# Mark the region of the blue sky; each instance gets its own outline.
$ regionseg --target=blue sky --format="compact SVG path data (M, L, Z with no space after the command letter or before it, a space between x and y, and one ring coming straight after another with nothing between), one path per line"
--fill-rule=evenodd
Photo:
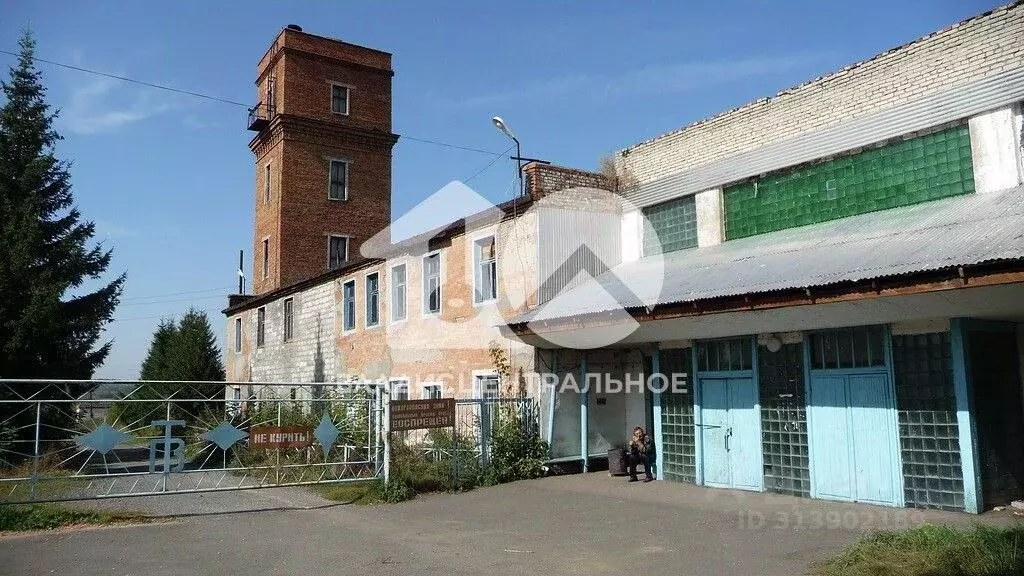
M37 35L39 57L244 102L255 101L255 65L281 27L294 22L306 30L394 53L394 131L398 134L501 152L508 144L488 119L501 114L523 142L523 154L581 168L594 168L600 156L844 66L999 5L989 1L966 0L825 2L818 1L665 3L643 7L624 2L456 2L452 3L258 2L188 1L158 4L109 0L102 2L18 2L6 6L0 24L0 49L15 50L19 32L28 25ZM50 103L61 110L59 156L73 162L72 179L78 207L97 224L97 238L115 250L110 274L129 273L124 299L106 336L114 340L113 352L96 377L135 378L159 317L178 315L191 305L207 310L223 341L225 294L234 288L238 249L246 249L246 270L250 265L254 175L244 108L148 88L42 64ZM451 180L465 180L491 163L492 156L405 140L394 151L393 214L396 218ZM512 161L499 160L468 184L495 203L509 198L515 186ZM14 59L0 54L5 71Z

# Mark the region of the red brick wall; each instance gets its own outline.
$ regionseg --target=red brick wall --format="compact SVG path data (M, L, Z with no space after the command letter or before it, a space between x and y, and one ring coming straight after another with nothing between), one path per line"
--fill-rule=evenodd
M283 30L261 61L257 81L257 99L266 101L266 85L272 75L275 82L275 113L269 125L249 143L256 157L256 218L253 243L253 289L257 295L325 272L328 264L328 234L339 234L353 237L349 250L350 259L357 257L360 243L391 224L391 150L396 138L391 133L391 75L390 54L292 30ZM349 160L348 201L328 201L329 158ZM342 115L331 112L331 81L349 86L349 115ZM269 236L271 252L269 278L262 278L262 241ZM269 204L263 202L266 163L271 163L272 196Z

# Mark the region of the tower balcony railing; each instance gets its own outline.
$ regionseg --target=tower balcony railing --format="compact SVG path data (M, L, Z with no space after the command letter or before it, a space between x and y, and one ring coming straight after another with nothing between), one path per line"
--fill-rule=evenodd
M273 104L265 104L261 102L249 109L247 122L248 130L257 132L262 131L268 125L275 114L275 109Z

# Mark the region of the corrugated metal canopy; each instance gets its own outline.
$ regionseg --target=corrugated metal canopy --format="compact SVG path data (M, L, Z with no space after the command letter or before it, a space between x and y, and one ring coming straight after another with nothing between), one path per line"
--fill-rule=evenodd
M886 210L724 242L720 245L665 254L663 265L651 257L619 265L596 279L558 296L558 317L605 312L617 309L645 306L645 303L667 304L821 286L978 264L992 261L1024 258L1024 186L997 193L968 195ZM553 315L539 307L513 318L508 324L524 323L536 318L553 319Z

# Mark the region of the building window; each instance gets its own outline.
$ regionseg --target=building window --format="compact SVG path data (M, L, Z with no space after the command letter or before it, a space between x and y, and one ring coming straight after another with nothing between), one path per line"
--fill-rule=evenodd
M368 328L379 324L379 273L375 272L366 276L365 280L366 318L365 323Z
M707 341L698 343L697 349L698 359L698 370L702 372L707 371L744 371L752 369L752 344L750 338L735 338L737 339Z
M347 191L348 173L348 162L341 160L330 160L329 200L343 201L348 199Z
M262 278L266 280L269 276L269 238L263 240L262 245Z
M440 253L436 252L423 257L423 302L424 314L438 314L441 310L442 289L441 284L441 266Z
M813 333L810 337L811 351L811 369L838 369L885 366L884 337L882 328L876 326L839 330L832 330Z
M340 268L348 261L348 237L333 235L329 237L329 270L335 270Z
M649 207L643 208L643 216L647 223L644 227L643 240L643 250L645 256L667 253L697 247L697 220L694 196L687 196Z
M356 327L356 288L354 280L349 280L343 284L343 331L353 331Z
M474 303L480 303L496 299L496 273L496 245L494 235L474 241Z
M295 387L291 387L289 391L290 400L294 400L293 401L297 399L297 388Z
M422 399L439 399L443 397L442 386L440 383L430 383L422 385Z
M262 347L265 342L265 330L266 310L264 306L257 309L257 347Z
M349 114L349 89L348 87L336 84L331 84L331 109L333 113L347 115Z
M474 391L477 398L484 399L498 399L500 392L500 380L498 374L490 374L486 375L478 375L474 376Z
M391 268L391 321L396 322L406 319L406 264L400 264Z
M291 340L293 336L293 298L284 299L283 306L283 340L286 342Z
M236 318L234 324L235 329L234 334L234 346L235 352L241 352L242 348L242 322L241 318Z
M391 388L391 399L397 401L404 401L409 399L409 394L408 381L404 380L390 380Z
M271 176L272 170L270 164L267 164L265 168L264 199L264 204L269 204L271 200Z

